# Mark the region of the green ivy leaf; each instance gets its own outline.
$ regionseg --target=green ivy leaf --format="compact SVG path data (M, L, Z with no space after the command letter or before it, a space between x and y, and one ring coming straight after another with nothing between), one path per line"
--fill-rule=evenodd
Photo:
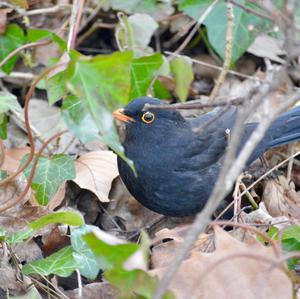
M129 163L129 165L133 166L132 162L127 159L123 153L123 147L121 146L111 113L115 108L122 106L128 103L130 88L130 70L132 58L132 52L116 52L110 55L99 55L92 58L81 56L74 58L67 70L67 87L74 95L80 99L96 124L101 134L102 140L107 144L118 154Z
M55 104L58 101L66 96L67 92L67 90L64 83L65 82L64 78L65 74L64 72L60 72L45 81L46 85L47 95L49 104L51 105Z
M113 269L106 271L104 275L107 280L114 286L118 289L120 298L133 298L133 294L137 294L145 298L149 299L153 298L155 288L157 287L158 281L157 277L152 277L147 273L141 270L135 270L127 271L123 269L117 268L119 269ZM168 291L163 297L163 299L171 299L176 298Z
M256 35L266 29L271 25L270 22L259 17L249 13L242 9L234 5L234 20L233 39L231 60L231 64L234 64L241 55L245 52L255 39ZM223 60L225 58L227 22L226 5L225 1L223 0L216 4L204 21L207 28L208 39L211 45ZM213 1L209 0L203 1L191 0L179 1L179 8L188 14L196 20L198 20L205 10ZM239 0L239 3L244 6L254 9L258 9L257 6L248 3L244 0Z
M25 36L23 31L18 25L14 24L10 24L9 26L8 24L6 31L4 35L0 36L0 61L1 61L9 54L16 49L21 46L25 43ZM18 59L18 55L15 55L7 61L3 66L2 69L5 73L9 74L13 69Z
M27 30L26 39L29 42L36 42L43 39L49 39L56 43L59 47L62 52L66 51L67 49L67 43L57 35L54 33L50 31L43 29L33 29L31 28Z
M92 280L96 278L100 269L96 257L93 253L91 249L87 246L86 242L83 241L82 236L92 231L94 227L89 225L85 225L78 228L73 228L71 231L71 243L74 251L73 256L79 265L78 269L79 269L80 273L87 278Z
M68 96L64 99L62 108L61 109L62 116L67 126L72 133L83 143L87 143L91 141L99 139L99 130L91 115L87 110L87 108L83 105L82 101L75 96L71 95L73 96ZM85 128L89 128L88 130Z
M175 77L176 85L175 90L181 102L183 102L187 99L188 95L189 88L193 80L194 76L193 72L192 63L188 57L186 56L179 56L171 60L171 69Z
M63 277L67 277L71 275L79 266L79 265L73 257L73 251L71 245L62 249L46 258L29 263L25 265L22 269L23 274L27 275L32 274L37 274L45 276L52 274L57 275Z
M0 114L0 139L4 140L7 139L7 132L8 116L5 114Z
M163 63L163 59L161 53L156 53L156 54L139 58L134 59L132 63L131 70L131 83L130 100L138 97L145 96L150 85L153 79L157 73L160 67Z
M32 184L32 188L36 193L36 198L39 203L45 206L49 201L56 193L61 185L64 181L74 179L75 177L75 169L73 160L69 156L61 154L57 154L59 155L54 155L50 158L40 157L36 169ZM28 180L29 177L33 161L25 170L24 173ZM21 165L23 165L27 158L27 154L23 159Z
M98 261L100 268L104 270L108 269L117 268L122 268L125 261L136 252L139 248L138 244L129 243L127 244L111 245L99 239L95 234L91 232L82 237L94 254L98 257Z
M36 231L50 224L61 223L66 224L72 226L79 226L84 224L84 221L82 217L79 213L70 211L60 212L51 213L41 217L38 219L28 224L28 227L22 230L20 230L13 234L8 237L9 244L14 244L19 243L23 241L32 237Z

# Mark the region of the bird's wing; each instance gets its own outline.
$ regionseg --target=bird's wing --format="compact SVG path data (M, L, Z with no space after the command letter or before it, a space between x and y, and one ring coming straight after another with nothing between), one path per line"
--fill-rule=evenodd
M219 161L223 156L228 142L228 138L230 138L230 130L228 135L227 129L231 130L235 122L237 109L235 107L231 107L223 113L220 113L220 108L214 109L213 111L198 118L190 121L190 126L193 132L191 140L185 150L185 156L182 165L189 163L189 171L202 171L208 167L210 167ZM196 129L201 129L199 130L195 132Z

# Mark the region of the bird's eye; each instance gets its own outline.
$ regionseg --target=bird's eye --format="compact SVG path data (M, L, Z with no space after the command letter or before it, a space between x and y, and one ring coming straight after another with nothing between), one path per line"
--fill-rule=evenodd
M142 116L141 118L144 123L149 124L153 122L155 118L154 114L148 111L149 112L145 112Z

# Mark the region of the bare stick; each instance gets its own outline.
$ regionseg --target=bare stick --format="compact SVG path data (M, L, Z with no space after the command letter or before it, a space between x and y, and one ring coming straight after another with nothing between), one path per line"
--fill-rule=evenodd
M68 50L72 49L75 47L76 43L76 38L79 27L84 5L84 0L74 0L73 3L71 16L70 21L70 28L68 41L67 46Z
M210 96L210 101L214 101L219 92L221 86L224 82L225 78L230 66L232 52L233 32L234 23L233 6L231 2L227 2L227 22L226 43L226 49L224 62L223 67L221 72Z
M174 53L177 54L179 54L187 45L190 41L194 35L198 30L206 18L212 10L219 0L215 0L215 1L211 3L200 17L194 27L182 43L177 49Z
M263 82L265 80L263 80L259 78L254 76L250 76L242 73L230 70L228 70L228 73L232 74L239 77L252 80ZM222 71L222 67L218 66L208 63L195 59L191 58L189 59L194 63L198 64L214 69L221 71ZM181 56L179 55L169 51L165 51L163 52L168 55Z

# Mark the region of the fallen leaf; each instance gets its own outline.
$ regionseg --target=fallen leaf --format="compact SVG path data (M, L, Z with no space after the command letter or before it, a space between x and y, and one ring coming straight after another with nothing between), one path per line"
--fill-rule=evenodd
M82 291L82 298L89 299L116 299L118 298L117 293L115 290L109 283L105 282L100 282L102 283L94 283L88 284L83 286ZM78 289L74 289L74 290L65 291L64 293L68 298L73 299L77 299L78 297Z
M101 202L107 202L109 201L108 197L112 182L118 175L117 160L117 156L113 152L109 151L93 151L85 154L79 157L75 162L76 173L76 177L73 181L81 187L81 188L86 189L94 193L98 197Z
M1 168L2 169L12 173L17 171L19 167L21 161L24 156L30 152L30 148L28 147L25 147L21 148L7 149L5 153L5 158L4 163Z
M0 9L0 35L3 35L4 34L6 30L7 18L7 14L11 12L12 12L13 9L11 8L4 8Z
M215 227L216 245L216 250L211 253L205 253L194 251L191 254L181 265L172 281L169 289L175 294L176 298L211 299L211 298L250 299L254 299L258 298L263 299L275 299L292 298L292 283L282 268L277 267L271 268L271 263L264 262L260 258L265 258L269 259L275 263L276 259L272 248L264 246L257 241L247 244L242 243L232 237L226 232L219 227ZM168 268L162 267L150 272L161 277Z
M283 176L279 176L278 179L274 180L267 181L264 191L263 196L263 201L265 204L267 210L271 216L275 217L282 216L286 216L286 217L299 219L300 215L300 194L290 187L285 177Z
M247 50L247 52L248 52L259 57L266 58L279 63L283 63L286 61L281 58L278 56L282 56L286 54L286 53L283 49L282 44L279 40L279 39L274 38L266 34L261 34L256 37L256 38L252 44Z

